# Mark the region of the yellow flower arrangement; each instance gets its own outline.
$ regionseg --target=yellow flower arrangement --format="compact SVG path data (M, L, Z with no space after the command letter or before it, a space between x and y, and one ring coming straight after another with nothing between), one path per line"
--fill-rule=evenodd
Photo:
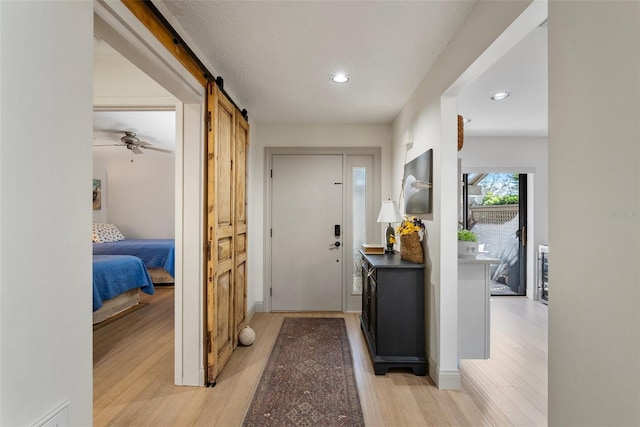
M398 227L396 231L401 235L405 235L410 234L415 232L416 233L425 229L425 227L422 221L416 217L412 216L413 217L405 217L402 223Z

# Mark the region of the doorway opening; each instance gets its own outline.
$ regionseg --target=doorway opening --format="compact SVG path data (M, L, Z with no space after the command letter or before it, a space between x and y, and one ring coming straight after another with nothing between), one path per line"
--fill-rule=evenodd
M463 223L467 229L472 230L478 237L480 252L503 261L499 264L491 265L491 296L508 295L526 296L526 281L527 175L516 173L463 173L463 194L466 194L467 208L463 210Z
M204 110L205 88L181 65L174 60L172 54L160 45L123 3L104 4L96 2L94 12L94 39L104 41L131 64L127 66L137 68L164 91L146 95L139 90L144 87L131 80L130 90L117 97L109 94L101 96L94 91L94 105L122 110L145 110L149 104L166 107L171 106L175 113L175 141L174 184L175 188L174 207L175 223L174 227L175 247L174 304L175 311L173 351L174 385L204 386L205 373L203 368L204 326L202 310L203 268L202 242L204 233L202 224L204 175L202 170L204 146ZM143 159L149 160L152 154L145 152L143 156L137 155L133 163L127 160L130 165L140 165Z

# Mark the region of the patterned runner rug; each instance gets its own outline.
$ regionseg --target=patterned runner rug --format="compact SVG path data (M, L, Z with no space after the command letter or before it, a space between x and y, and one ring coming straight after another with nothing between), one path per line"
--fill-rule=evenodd
M365 426L355 380L352 357L347 335L346 326L343 318L306 318L286 317L284 321L251 403L244 421L244 426Z

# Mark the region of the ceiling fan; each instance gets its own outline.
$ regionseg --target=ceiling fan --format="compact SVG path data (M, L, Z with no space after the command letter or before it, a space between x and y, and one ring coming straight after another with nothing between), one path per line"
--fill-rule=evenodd
M125 147L130 150L135 154L141 154L144 152L140 149L157 151L167 153L172 153L172 150L156 147L146 141L142 141L138 138L134 132L130 131L124 131L125 135L120 138L121 143L116 143L108 141L98 139L94 138L94 141L104 141L110 143L104 144L96 144L94 143L93 147L104 146L121 146Z

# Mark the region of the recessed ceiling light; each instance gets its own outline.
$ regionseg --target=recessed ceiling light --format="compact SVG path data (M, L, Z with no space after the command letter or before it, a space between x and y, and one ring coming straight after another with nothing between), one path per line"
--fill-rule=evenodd
M491 98L493 100L498 101L503 100L509 97L512 94L509 92L497 92L499 93L495 93Z
M338 84L348 83L350 76L344 73L337 73L333 75L332 74L331 81Z
M467 117L463 118L463 124L466 124L470 122L472 120L469 118L465 118Z

